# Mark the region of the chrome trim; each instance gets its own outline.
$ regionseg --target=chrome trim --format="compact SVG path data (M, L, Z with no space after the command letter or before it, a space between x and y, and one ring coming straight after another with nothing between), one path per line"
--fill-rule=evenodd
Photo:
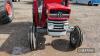
M48 14L48 16L52 16L55 15L53 16L58 16L58 14ZM61 14L64 16L69 16L69 14Z
M69 14L64 14L60 15L56 14L48 14L48 17L55 18L68 18Z
M54 21L48 20L48 23L70 23L67 21Z

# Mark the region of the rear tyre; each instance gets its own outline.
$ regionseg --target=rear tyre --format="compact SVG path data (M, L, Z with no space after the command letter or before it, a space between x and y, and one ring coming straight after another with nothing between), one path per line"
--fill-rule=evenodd
M74 30L70 33L70 43L71 47L76 48L82 45L83 39L83 35L79 27L78 26L74 26Z
M28 36L29 40L30 48L32 51L34 50L38 50L37 49L38 42L36 36L37 38L37 34L36 29L33 25L30 31L29 30Z

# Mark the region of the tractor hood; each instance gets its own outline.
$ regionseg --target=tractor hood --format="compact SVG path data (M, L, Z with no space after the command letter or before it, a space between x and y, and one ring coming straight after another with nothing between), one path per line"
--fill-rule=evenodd
M48 16L48 20L57 21L65 21L69 19L70 13L70 7L69 6L65 6L61 4L57 3L48 3L47 5L47 9L48 13L47 11Z
M48 3L47 6L47 10L70 10L70 6L65 6L61 4L57 3Z

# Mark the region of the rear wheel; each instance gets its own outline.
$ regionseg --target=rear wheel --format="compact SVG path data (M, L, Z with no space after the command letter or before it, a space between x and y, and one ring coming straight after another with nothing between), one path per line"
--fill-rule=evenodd
M83 39L83 35L79 27L78 26L74 26L74 30L70 33L70 43L71 47L76 48L80 46L81 46Z
M32 51L35 50L37 50L37 46L38 42L36 36L37 38L37 34L36 29L33 25L30 31L29 30L28 36L29 40L30 48Z

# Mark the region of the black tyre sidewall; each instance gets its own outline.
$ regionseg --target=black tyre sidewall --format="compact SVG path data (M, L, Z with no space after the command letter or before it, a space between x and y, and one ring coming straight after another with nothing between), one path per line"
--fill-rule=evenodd
M32 29L30 29L28 34L28 41L29 41L30 48L31 50L34 50L34 46L33 46L34 44L32 43L34 41L32 40L33 38L32 38L32 34L33 34ZM32 41L32 42L31 41Z
M37 50L37 38L36 40L35 43L36 47L34 47L34 42L33 38L34 36L36 39L36 35L36 34L34 26L32 26L31 30L29 32L28 36L29 40L30 48L32 51ZM34 35L33 37L33 32L34 34Z
M79 47L82 43L83 39L83 34L78 26L75 26L79 32L79 38L74 45L74 43L72 43L71 37L70 38L70 43L73 48ZM71 32L70 35L71 36L71 34L73 34L73 32Z

